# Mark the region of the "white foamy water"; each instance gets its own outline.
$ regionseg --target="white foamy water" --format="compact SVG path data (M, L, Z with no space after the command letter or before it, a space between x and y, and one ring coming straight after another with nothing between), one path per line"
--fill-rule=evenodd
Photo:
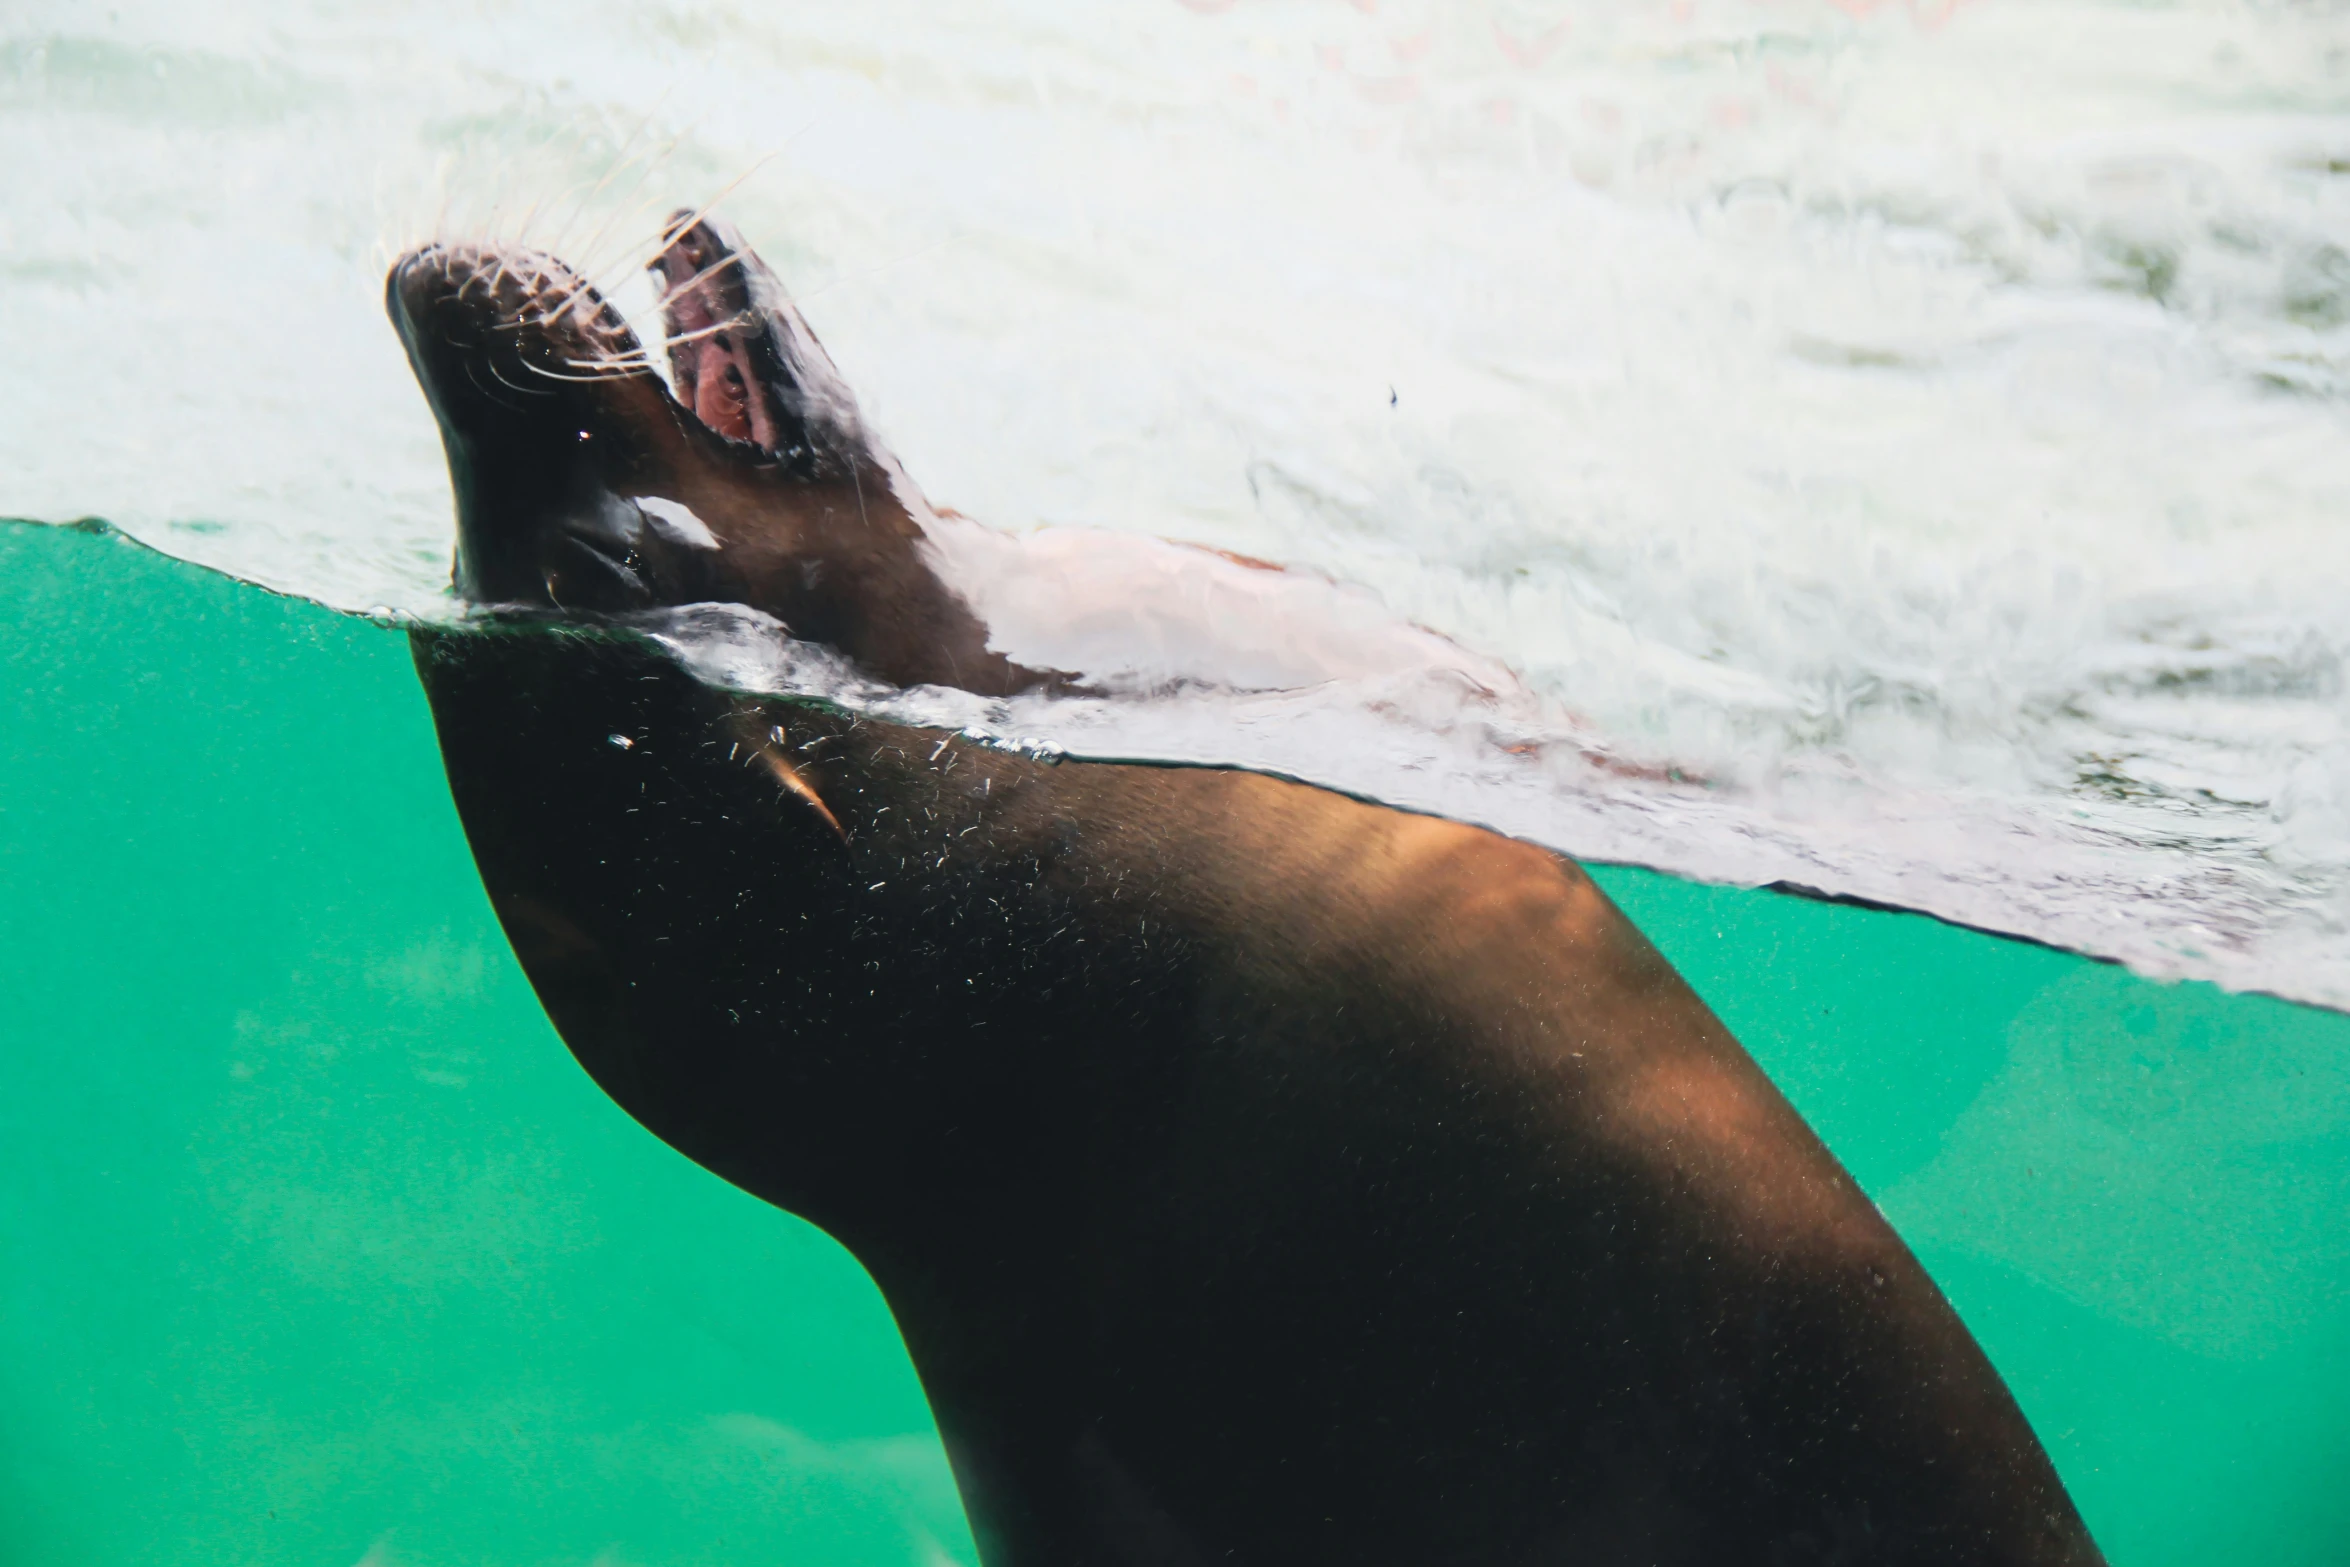
M1347 587L1280 601L1308 651L1377 643L1381 617L1438 632L1516 676L1498 697L1388 664L1315 684L970 710L934 693L859 698L1094 752L1265 765L1607 856L1728 881L1794 880L2230 984L2350 1006L2350 18L2323 5L1644 3L701 6L528 1L500 6L20 5L0 25L0 514L56 520L97 514L172 552L346 608L443 614L449 507L437 441L379 309L383 263L433 232L526 235L628 283L661 214L741 179L726 208L787 279L881 430L934 499L1012 531L1078 525L1186 539L1302 567ZM733 633L696 654L745 678L801 679ZM1194 648L1200 669L1288 667L1260 622L1231 656ZM1037 568L1083 574L1040 535Z

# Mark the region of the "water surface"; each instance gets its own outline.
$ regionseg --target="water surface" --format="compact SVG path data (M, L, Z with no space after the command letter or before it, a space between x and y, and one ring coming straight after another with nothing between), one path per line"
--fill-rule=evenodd
M336 606L443 614L449 505L432 428L376 306L384 262L422 236L483 233L556 246L644 304L636 271L666 209L716 196L780 267L888 438L936 498L1008 530L1069 523L1192 539L1322 572L1516 670L1550 706L1531 735L1348 728L1344 745L1203 704L1121 713L1116 749L1276 766L1608 857L1736 884L1793 880L2242 987L2350 1004L2350 718L2343 681L2350 502L2350 51L2329 5L1681 0L1189 4L753 7L521 0L495 7L34 3L0 21L0 317L1 515L106 518L171 552Z
M877 1291L829 1239L687 1163L626 1118L578 1069L545 1021L489 910L451 804L404 635L165 559L109 533L0 526L0 677L12 695L0 764L0 1536L8 1561L453 1564L976 1561L917 1382ZM2350 1017L2128 972L1928 920L1600 867L1599 880L1716 1008L1914 1246L2008 1380L2117 1567L2329 1566L2350 1550L2350 1229Z

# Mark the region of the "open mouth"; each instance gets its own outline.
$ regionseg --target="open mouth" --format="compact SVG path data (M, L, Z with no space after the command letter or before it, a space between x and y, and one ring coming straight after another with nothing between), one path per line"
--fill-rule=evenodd
M803 411L793 407L792 393L802 385L787 362L793 323L780 296L763 308L755 296L766 272L753 253L705 219L674 224L650 268L662 282L661 311L677 400L705 426L728 439L747 442L791 465L811 456Z
M651 351L592 282L550 254L482 246L430 244L403 257L387 280L387 305L444 436L458 505L457 591L472 601L616 612L709 595L714 535L695 518L692 495L722 485L857 483L874 462L846 387L771 273L725 224L697 213L673 216L649 268L658 286L658 325L671 381L665 385Z
M748 445L786 465L811 471L851 455L840 438L854 436L854 411L834 369L764 263L724 223L701 214L675 213L648 268L659 282L658 314L678 411L724 439ZM658 385L653 358L620 313L589 281L552 254L483 246L433 244L408 253L391 271L387 303L435 407L462 414L471 397L515 410L561 395L564 387L641 380Z

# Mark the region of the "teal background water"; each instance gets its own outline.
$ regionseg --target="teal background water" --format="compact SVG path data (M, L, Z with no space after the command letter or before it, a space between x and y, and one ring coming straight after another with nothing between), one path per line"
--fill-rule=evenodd
M0 528L0 1560L12 1563L919 1563L975 1560L919 1389L876 1291L828 1239L695 1169L635 1127L579 1073L544 1020L492 920L450 803L403 636L164 559L104 532ZM2350 1018L2126 972L1908 917L1602 869L1603 883L1720 1012L1912 1241L2009 1379L2116 1564L2337 1563L2350 1555Z

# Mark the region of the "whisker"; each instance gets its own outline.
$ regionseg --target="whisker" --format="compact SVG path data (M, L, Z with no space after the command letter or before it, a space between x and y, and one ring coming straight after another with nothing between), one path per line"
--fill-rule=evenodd
M550 394L538 393L527 387L515 385L500 373L494 360L486 357L480 362L494 380L523 396L546 395ZM528 367L539 373L546 373L542 367Z
M539 318L539 325L550 329L559 323L589 291L589 281L583 277L576 280L565 292L560 304Z
M706 202L681 222L666 226L664 237L684 233L703 221L724 201L767 164L780 155L781 148L763 155L739 175L722 187Z
M525 212L523 218L516 231L514 242L518 245L526 245L531 224L535 221L537 214L545 200L543 196L533 202Z
M577 181L533 207L531 214L526 217L518 243L528 243L528 230L542 208L549 211L565 202L575 192L582 193L576 207L585 203L601 185L612 176L608 171L593 181L583 180ZM536 248L548 252L560 250L560 236Z
M439 199L432 230L432 241L437 244L448 244L450 234L449 217L451 203L455 194L452 175L456 164L455 152L444 152L435 165L434 179L439 189Z
M658 248L636 260L645 247L640 245L625 253L623 259L631 260L630 271L650 264L651 257L666 247L673 235L681 233L707 218L717 206L768 163L781 154L779 150L764 155L723 187L707 202L679 222L664 225L653 243ZM595 276L600 280L604 272L617 269L599 269Z
M583 359L566 358L562 362L571 368L580 369L603 367L617 367L630 370L648 370L654 368L652 361L641 351L633 351L628 353L607 355L595 358Z
M602 175L574 207L572 213L549 248L559 252L564 249L572 227L584 215L588 206L631 161L631 155L639 137L644 134L667 101L674 85L664 87L653 104L639 119L615 152Z
M726 319L688 333L658 336L651 340L666 348L671 348L698 341L741 326L747 318L742 316L731 316Z
M603 355L594 359L563 359L573 369L610 369L614 371L625 371L633 377L639 371L655 371L659 367L639 352L625 352L625 355Z
M583 249L590 257L617 220L624 215L631 221L646 207L654 204L656 198L649 196L638 199L640 192L651 175L667 161L702 122L698 118L670 140L664 148L645 164L620 200L623 206L605 219L583 244ZM583 269L591 276L603 270L600 266L590 265Z
M584 374L565 374L542 365L532 364L527 366L531 373L550 379L564 382L587 384L629 379L641 374L653 374L650 367L624 366L607 371Z
M575 146L580 141L582 116L574 114L570 119L557 123L539 142L511 164L516 167L535 162L549 176L553 176L566 160L554 151L560 143L569 142ZM550 198L543 194L532 202L512 235L512 244L527 246L531 227ZM551 199L561 200L559 192Z
M812 115L780 142L724 187L687 221L689 225L706 217L737 188L768 163L779 157L819 121L820 116ZM583 269L600 282L620 264L626 264L631 270L648 262L635 259L643 247L632 247L623 251L615 266L596 261ZM659 162L664 160L689 136L699 129L704 117L697 117L660 155L631 188L632 195ZM654 198L648 197L631 208L628 215L632 218L654 202ZM674 226L664 224L654 243L663 245ZM591 244L601 239L612 220L608 219L591 238Z
M655 308L665 312L672 303L689 291L726 268L738 264L745 259L747 252L737 251L689 276L655 301Z

